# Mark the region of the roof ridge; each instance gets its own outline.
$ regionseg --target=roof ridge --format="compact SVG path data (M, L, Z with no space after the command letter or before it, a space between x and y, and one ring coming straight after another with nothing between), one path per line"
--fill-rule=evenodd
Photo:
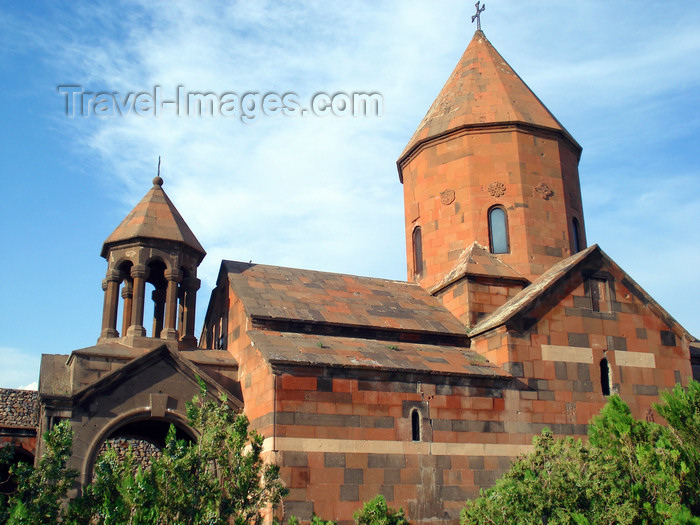
M440 282L427 290L432 296L468 275L490 277L515 280L521 280L525 282L529 282L527 278L523 276L516 270L492 253L484 246L475 241L465 248L461 253L457 261L451 270L444 275ZM485 267L472 259L475 257L486 257L495 263L494 266L500 266L506 268L511 274L507 276L496 271L492 272L488 272L488 267ZM483 267L483 272L476 271L479 267ZM479 252L474 254L475 250Z
M596 250L602 253L598 245L595 244L556 263L537 279L473 327L468 333L469 337L473 337L503 324L524 308L562 278L566 273Z
M378 281L383 281L408 285L412 287L420 287L419 283L396 279L391 279L387 278L353 274L341 272L337 272L296 267L290 266L276 265L260 263L239 261L228 259L222 259L222 266L226 263L240 264L254 266L259 266L265 268L275 268L298 271L318 273L329 275L334 275L344 277L348 277L373 280Z

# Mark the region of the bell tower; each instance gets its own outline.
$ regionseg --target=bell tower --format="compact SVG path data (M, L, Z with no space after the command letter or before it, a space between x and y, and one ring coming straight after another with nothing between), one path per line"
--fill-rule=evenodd
M143 198L104 242L101 254L108 262L108 268L103 282L104 300L102 327L98 343L104 343L117 338L123 344L140 347L146 337L174 342L181 348L196 348L195 326L196 294L200 286L196 271L206 253L163 189L163 179L159 175L153 179L153 186ZM149 282L152 286L153 316L152 323L145 324L146 286ZM121 298L121 332L117 326Z
M399 177L404 187L405 227L409 278L430 289L456 267L462 252L475 242L484 247L495 257L531 282L555 263L586 246L584 221L578 171L581 147L498 53L481 30L477 30L462 57L397 161Z

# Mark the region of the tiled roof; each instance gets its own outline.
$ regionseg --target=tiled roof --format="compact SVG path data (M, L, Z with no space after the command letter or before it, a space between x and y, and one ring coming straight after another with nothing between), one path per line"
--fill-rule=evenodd
M248 315L255 320L269 320L292 321L350 327L423 333L465 335L465 327L433 297L417 284L383 279L229 261L223 261L223 269L227 272L232 289L241 300Z
M473 276L499 278L515 280L527 282L527 279L509 266L501 261L484 247L475 242L464 250L454 268L448 273L443 278L439 283L429 290L430 294L435 294L447 286L468 275Z
M480 322L468 333L472 337L502 325L512 317L532 304L575 266L593 252L601 250L596 244L586 249L558 262L536 280L487 317Z
M510 377L506 372L487 361L477 353L463 347L383 341L379 340L345 337L323 336L312 334L288 333L271 331L251 330L248 334L265 359L271 363L312 366L316 365L346 368L363 368L384 371L393 371L448 375L462 375L486 377Z
M601 260L597 263L602 265L618 275L622 285L632 292L679 337L691 338L690 334L655 300L605 253L599 246L595 244L557 263L532 283L491 314L476 325L469 333L469 337L474 337L504 324L514 317L529 311L539 303L540 299L547 296L547 292L551 290L576 268L595 257Z
M0 388L0 427L27 428L36 428L37 424L37 408L38 394L36 391L12 389Z
M180 373L196 382L200 379L206 384L208 394L219 398L225 394L229 402L239 407L243 406L242 401L223 387L189 359L189 352L171 349L166 343L159 346L124 365L110 372L89 385L74 393L72 397L74 403L85 403L102 392L108 392L116 386L130 380L139 373L148 374L148 369L156 362L165 360L173 364ZM236 362L232 358L225 361Z
M487 39L482 31L477 30L457 65L400 156L399 164L419 143L447 132L470 126L517 122L547 128L563 134L580 150L580 147L525 83L506 62Z
M130 346L123 344L117 339L112 341L108 340L100 343L96 345L75 350L71 354L67 361L69 366L74 356L107 357L116 360L123 360L125 363L133 359L137 358L163 345L164 341L157 338L143 338L139 343L138 347ZM228 367L237 366L236 360L228 353L217 350L210 350L199 349L195 350L187 350L185 354L187 359L197 364L215 364Z
M201 245L163 189L161 177L155 177L153 186L138 204L131 211L121 223L105 241L102 250L102 257L106 255L110 245L119 242L140 238L145 238L180 242L190 247L203 256L206 252Z

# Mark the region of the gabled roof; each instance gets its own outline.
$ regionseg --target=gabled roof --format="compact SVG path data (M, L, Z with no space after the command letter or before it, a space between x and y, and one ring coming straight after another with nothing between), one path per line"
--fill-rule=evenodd
M139 341L138 347L122 344L119 339L107 340L92 346L74 350L65 361L66 365L70 366L75 356L106 357L116 360L130 361L143 355L163 345L164 341L157 338L144 338ZM229 353L218 350L195 349L189 350L185 353L187 360L199 365L214 364L226 367L237 367L238 363Z
M470 338L492 329L498 327L536 303L537 299L544 294L580 263L595 251L601 252L600 248L595 244L586 249L558 262L536 280L475 326L469 333Z
M240 299L248 316L257 321L289 321L325 325L444 335L466 336L464 326L433 297L417 284L383 279L231 261L223 261L221 271L227 274L231 288Z
M621 275L621 283L635 295L643 304L647 306L674 331L676 335L690 337L680 324L606 254L597 244L558 262L531 284L475 326L469 333L469 337L474 337L505 324L515 318L524 316L539 304L546 299L548 293L565 281L578 269L596 257L600 259L602 265Z
M151 351L106 375L90 385L84 388L72 396L73 402L77 404L87 402L95 396L105 391L112 389L117 385L127 381L136 375L139 371L146 370L157 361L168 360L184 375L196 383L198 377L206 384L208 394L219 400L225 394L228 402L242 409L243 403L188 359L184 357L182 352L170 349L167 345L163 345Z
M561 134L580 152L580 147L566 130L489 42L481 30L477 30L460 60L400 156L398 165L420 144L431 139L466 127L518 123L545 128Z
M300 366L319 366L350 369L369 369L377 371L500 378L511 378L508 373L487 361L477 353L462 347L455 346L383 341L379 340L347 337L321 336L314 334L291 333L266 330L251 330L247 332L253 343L267 361L273 364Z
M475 242L464 250L454 268L444 276L440 282L428 291L434 295L442 290L446 287L466 276L496 278L520 281L527 283L529 282L526 278L492 254L484 247Z
M121 242L139 239L151 239L172 241L184 244L203 256L207 254L201 245L161 186L164 180L157 176L153 181L153 186L136 206L131 211L121 223L104 242L101 255L105 258L111 245Z

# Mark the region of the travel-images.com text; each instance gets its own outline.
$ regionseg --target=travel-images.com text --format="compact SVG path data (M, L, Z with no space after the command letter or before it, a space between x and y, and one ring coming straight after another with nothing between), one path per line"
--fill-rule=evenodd
M84 117L95 116L103 118L125 117L130 115L149 116L174 115L180 117L239 117L244 123L254 123L261 117L292 116L381 117L383 113L383 97L377 93L339 93L331 94L320 92L313 95L308 106L302 106L299 95L290 91L285 94L249 92L241 96L231 91L218 94L211 92L189 92L182 86L177 86L174 99L164 99L162 86L156 84L152 91L130 92L122 95L117 92L88 92L78 85L58 85L58 92L65 98L65 114L69 117Z

